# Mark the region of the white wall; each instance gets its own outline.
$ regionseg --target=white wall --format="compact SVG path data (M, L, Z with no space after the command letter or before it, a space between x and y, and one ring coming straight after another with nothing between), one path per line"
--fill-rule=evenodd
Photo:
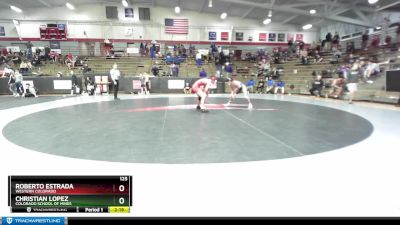
M317 39L317 32L304 32L293 26L274 23L268 25L264 25L259 21L239 18L229 17L225 20L220 20L219 15L213 14L200 13L193 11L182 11L181 15L176 15L171 8L151 8L151 21L139 21L138 7L134 7L134 18L125 18L124 9L119 3L114 6L118 6L119 20L111 20L106 18L105 11L105 6L113 4L80 5L74 12L64 7L54 8L45 8L24 10L24 14L18 14L4 8L0 10L0 26L5 26L6 34L7 37L18 37L16 30L12 23L11 19L16 19L20 21L22 34L22 38L39 38L39 26L48 23L67 23L69 38L130 39L188 41L208 41L208 32L213 31L218 33L217 37L220 42L220 33L225 31L230 33L230 41L235 41L235 31L240 31L244 32L244 41L247 42L247 35L253 35L253 42L258 42L258 33L262 32L303 33L305 43L311 43ZM189 35L170 35L164 33L164 18L188 18L190 27L189 31ZM127 29L132 29L133 33L129 34Z

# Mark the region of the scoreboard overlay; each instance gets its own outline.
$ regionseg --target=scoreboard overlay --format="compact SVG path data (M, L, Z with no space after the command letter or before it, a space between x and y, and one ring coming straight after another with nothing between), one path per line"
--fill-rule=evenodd
M12 213L129 213L132 205L132 176L8 176L8 183L9 186L8 203Z

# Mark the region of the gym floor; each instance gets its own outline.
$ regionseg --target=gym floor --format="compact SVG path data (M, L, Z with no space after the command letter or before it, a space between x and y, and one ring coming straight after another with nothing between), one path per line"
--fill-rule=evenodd
M196 98L192 95L158 95L144 96L122 95L120 101L112 101L112 96L15 98L11 96L0 96L0 112L2 135L0 139L3 177L10 175L134 175L134 203L132 216L400 216L400 182L398 178L399 161L400 110L392 105L385 105L357 102L351 105L339 100L293 96L251 95L254 109L248 111L245 99L238 98L230 107L226 106L227 95L212 95L207 102L210 113L202 113L195 110ZM0 213L5 214L10 211L2 203ZM6 193L6 187L1 186L0 193ZM0 202L7 202L3 195Z

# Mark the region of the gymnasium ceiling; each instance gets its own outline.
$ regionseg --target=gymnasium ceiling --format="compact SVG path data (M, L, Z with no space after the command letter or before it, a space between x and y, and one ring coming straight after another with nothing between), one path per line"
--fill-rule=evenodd
M220 15L223 12L228 12L228 17L239 17L245 19L255 19L261 22L267 18L269 10L272 10L272 22L277 21L285 24L302 25L310 23L316 26L323 26L328 23L339 22L364 26L369 27L378 23L373 19L383 12L400 12L400 1L390 0L381 0L371 6L367 0L274 0L212 0L212 7L208 7L210 0L127 0L130 6L140 5L151 7L170 7L173 14L173 7L180 5L182 11L188 10L203 13L211 13ZM0 0L0 7L14 5L22 9L31 8L64 6L67 0L6 0ZM77 7L82 4L116 3L121 4L121 0L68 0L70 2ZM312 16L309 12L310 9L314 9L318 12Z

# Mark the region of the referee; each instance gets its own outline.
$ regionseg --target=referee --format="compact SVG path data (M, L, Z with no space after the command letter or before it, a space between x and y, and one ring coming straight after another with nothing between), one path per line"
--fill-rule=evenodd
M113 83L114 95L114 100L119 100L119 98L117 96L119 88L119 81L121 76L120 71L116 68L118 67L117 64L114 64L112 69L110 71L110 75Z

